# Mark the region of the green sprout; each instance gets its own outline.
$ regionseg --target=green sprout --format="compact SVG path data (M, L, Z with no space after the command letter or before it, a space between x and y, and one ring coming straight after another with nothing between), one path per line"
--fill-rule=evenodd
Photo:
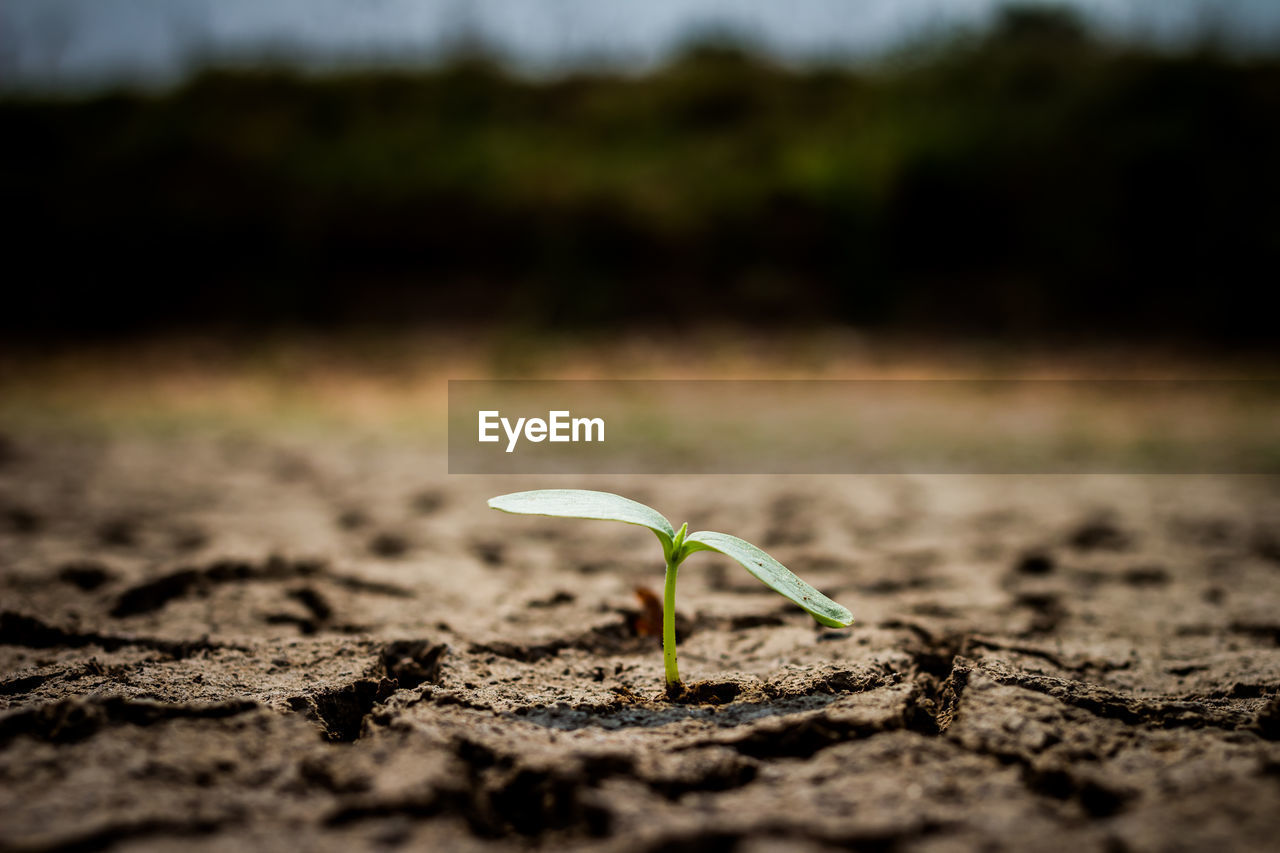
M556 489L518 492L492 498L487 502L490 507L507 513L617 521L646 527L653 531L661 543L666 566L663 606L663 649L666 680L669 691L678 691L681 684L677 665L675 627L675 592L678 567L689 555L699 551L713 551L732 558L764 584L810 613L816 621L828 627L843 628L853 623L853 617L849 610L828 598L793 573L771 556L745 540L723 533L704 531L689 534L687 521L677 532L664 516L644 504L610 493L587 490Z

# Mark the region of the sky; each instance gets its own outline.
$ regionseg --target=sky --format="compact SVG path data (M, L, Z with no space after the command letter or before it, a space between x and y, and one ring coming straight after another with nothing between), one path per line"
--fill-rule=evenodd
M599 64L637 70L659 63L700 34L731 34L785 61L867 59L913 40L959 27L981 28L1006 2L1001 0L553 0L0 0L0 89L90 89L123 84L167 85L210 63L290 60L311 66L378 64L429 64L449 55L461 43L484 44L516 68L531 73L550 73ZM1280 0L1063 0L1102 32L1174 45L1198 40L1211 30L1228 44L1245 51L1280 48Z

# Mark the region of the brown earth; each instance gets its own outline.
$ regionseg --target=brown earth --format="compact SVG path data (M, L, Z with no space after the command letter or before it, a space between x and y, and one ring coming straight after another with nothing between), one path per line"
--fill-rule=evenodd
M1280 831L1280 488L1275 479L1184 477L766 477L450 478L435 451L394 442L170 435L53 437L17 430L0 443L0 845L7 850L182 849L675 850L969 849L1274 850ZM610 489L649 503L675 520L752 539L857 615L851 630L825 630L730 563L699 553L680 572L681 671L696 686L683 703L665 698L658 640L645 634L638 585L661 588L660 549L647 531L617 524L509 517L485 509L487 496L550 485Z

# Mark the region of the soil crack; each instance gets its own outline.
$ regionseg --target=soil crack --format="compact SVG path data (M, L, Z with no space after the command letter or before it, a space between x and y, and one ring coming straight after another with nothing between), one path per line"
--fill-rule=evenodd
M378 653L378 661L366 675L347 684L289 698L287 702L291 709L304 714L319 726L325 738L332 742L349 743L359 738L363 732L365 721L373 712L374 708L400 689L412 689L428 682L438 682L448 645L419 640L399 640L384 645Z
M402 587L333 572L323 562L308 560L289 560L273 555L260 564L237 560L220 560L202 568L187 567L125 589L110 612L111 617L121 618L160 610L171 601L208 589L219 584L267 581L284 581L300 579L323 579L353 591L372 593L403 598L413 597L412 591Z
M124 842L162 837L187 838L194 836L212 834L225 826L231 819L207 818L188 820L174 820L154 818L143 821L111 823L88 832L43 843L27 844L7 849L21 850L25 853L89 853L93 851L106 850Z
M174 719L222 719L250 712L260 707L255 701L244 700L199 704L175 704L113 696L104 698L85 699L71 698L16 711L0 716L0 746L22 735L54 743L65 743L83 740L108 727L121 725L148 726Z
M982 665L983 674L997 683L1018 687L1040 693L1099 717L1116 720L1132 725L1143 725L1157 728L1212 727L1233 730L1247 727L1251 721L1244 713L1226 709L1214 709L1200 702L1139 699L1096 685L1048 676L1015 671L998 661L984 661Z
M163 653L175 659L184 659L204 651L227 650L250 651L243 647L211 642L206 639L194 640L170 640L155 638L73 631L49 624L35 617L12 611L1 611L0 616L0 645L12 645L37 649L64 647L77 648L97 646L109 652L125 647L142 647Z

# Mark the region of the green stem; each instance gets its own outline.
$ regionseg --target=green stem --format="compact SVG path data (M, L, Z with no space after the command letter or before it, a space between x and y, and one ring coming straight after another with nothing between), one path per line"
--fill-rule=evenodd
M665 579L663 613L663 652L667 687L676 687L681 683L677 665L676 634L675 629L675 596L678 561L668 560Z

